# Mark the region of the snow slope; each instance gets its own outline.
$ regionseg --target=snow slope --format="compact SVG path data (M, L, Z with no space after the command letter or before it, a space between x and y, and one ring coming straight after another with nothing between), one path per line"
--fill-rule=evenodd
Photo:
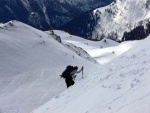
M55 34L61 38L63 44L71 45L69 44L71 44L79 48L81 48L87 52L90 56L91 57L95 59L98 63L103 64L107 63L120 55L125 52L133 46L136 42L137 41L129 41L123 42L119 44L119 43L110 39L104 39L100 41L94 41L83 39L83 38L72 35L69 34L63 31L54 30L54 34ZM47 32L48 34L50 33L48 32ZM92 61L91 59L90 61Z
M107 43L105 43L103 39L103 41L93 41L85 39L84 38L69 34L69 33L62 31L58 30L54 30L54 34L55 34L61 37L61 38L64 44L66 42L73 43L74 44L76 42L90 46L93 46L95 48L105 48L115 46L117 46L119 43L115 41L109 39L105 39L107 40Z
M104 38L109 38L114 39L118 41L120 41L124 40L123 37L125 32L130 32L140 26L142 26L149 31L148 25L146 25L150 23L150 1L148 0L114 0L114 2L109 5L104 7L98 8L90 12L84 14L77 18L73 20L64 27L64 30L68 31L73 34L76 35L90 39L100 40ZM144 33L143 29L140 31ZM141 38L145 38L144 35L143 37L139 37ZM138 36L137 39L139 39Z
M105 33L106 36L110 35L117 34L117 35L118 36L113 38L118 38L118 40L122 40L123 35L125 31L130 31L136 27L142 25L144 25L145 26L148 21L150 17L150 12L148 7L150 4L147 2L150 0L115 0L117 1L108 6L101 8L99 8L93 11L93 15L95 15L99 14L100 19L99 19L98 23L96 27L96 29L93 33L94 36L96 33L101 34ZM100 14L98 13L102 13Z
M67 90L57 96L57 97L53 98L48 102L39 108L38 108L31 113L149 113L150 111L150 89L149 91L150 83L150 75L149 77L150 69L150 52L149 47L150 41L150 37L149 37L144 40L138 41L133 47L123 54L111 62L101 66L98 70L93 71L88 77L83 80L78 82L75 86L71 87Z
M59 94L66 89L65 81L59 76L63 71L67 65L77 65L80 69L82 65L85 67L84 74L85 78L89 73L93 72L94 69L98 67L98 66L80 57L60 43L59 43L50 36L43 32L35 29L29 26L16 21L12 21L5 24L0 24L0 113L29 113L34 109L42 105L55 96ZM82 77L79 75L76 79L80 81Z

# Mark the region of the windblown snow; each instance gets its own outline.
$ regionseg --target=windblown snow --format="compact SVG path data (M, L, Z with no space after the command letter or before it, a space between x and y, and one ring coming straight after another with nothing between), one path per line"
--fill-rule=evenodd
M150 111L150 89L149 91L150 83L149 85L150 79L150 75L149 77L150 69L150 52L148 48L150 43L150 37L147 38L147 39L139 41L131 48L126 52L119 56L113 61L101 66L98 70L93 71L88 77L83 80L78 82L75 86L71 87L56 97L51 99L51 100L39 108L38 108L31 113L89 113L143 113L149 113Z
M63 45L59 43L50 36L43 32L35 29L29 26L19 22L13 21L14 22L9 22L5 24L0 24L0 113L29 113L34 109L40 106L51 99L53 97L57 95L61 92L66 89L65 82L59 75L63 72L67 65L71 65L78 66L80 69L83 65L86 69L89 67L93 67L89 69L84 71L85 78L90 72L94 71L94 67L96 68L99 67L94 63L90 62L82 58L67 48ZM79 75L77 78L79 81L82 77Z
M124 42L120 44L118 42L108 39L104 39L101 41L92 41L84 39L83 38L72 35L69 34L63 31L60 31L54 30L54 34L58 36L60 36L61 39L63 44L72 44L77 47L81 48L87 52L91 57L95 59L98 63L103 64L107 63L118 56L119 55L120 55L132 47L136 42L137 41ZM48 31L47 33L49 34Z
M62 43L56 41L50 31L44 32L40 31L22 23L16 21L12 21L5 24L0 24L0 96L0 113L129 113L150 113L150 93L149 86L150 79L149 75L150 71L150 53L149 49L150 37L140 41L128 41L120 44L108 39L97 42L86 40L69 34L62 31L54 31L54 34L60 36ZM67 90L64 80L59 77L67 65L71 65L80 67L84 65L83 78L81 73L77 76L75 85L70 87Z

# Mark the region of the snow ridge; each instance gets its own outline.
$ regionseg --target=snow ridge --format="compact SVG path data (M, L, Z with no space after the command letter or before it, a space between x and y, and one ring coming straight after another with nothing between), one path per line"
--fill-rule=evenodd
M66 24L65 28L64 26L64 31L66 28L66 30L75 35L94 40L101 40L104 38L108 38L120 41L124 40L123 37L125 32L130 32L140 26L144 26L145 29L147 29L147 24L149 24L150 22L149 17L150 19L150 12L149 8L150 4L149 0L115 0L114 2L107 6L100 8L98 8L90 12L86 13ZM71 26L76 26L75 28ZM146 37L141 37L144 38Z
M96 29L93 33L94 36L96 33L101 34L105 33L107 37L113 33L115 34L116 32L117 36L115 37L113 38L119 38L117 39L122 40L123 35L125 31L130 31L136 27L140 25L140 23L143 24L145 27L146 23L144 25L144 21L150 20L148 19L150 18L149 13L150 13L148 8L146 7L149 6L148 0L129 0L119 1L121 0L116 0L115 2L108 6L101 9L101 8L95 10L94 12L98 12L96 13L97 15L99 11L102 14L99 14L100 19L97 24ZM100 29L100 33L99 31Z
M88 77L83 80L78 82L77 85L74 86L65 91L55 98L53 98L48 102L39 108L30 113L50 113L48 112L57 113L78 113L76 112L83 113L97 113L101 112L106 113L126 113L130 110L130 113L149 113L150 95L149 87L150 77L148 76L150 72L150 59L149 57L150 53L149 49L147 49L149 46L150 41L150 37L147 38L147 39L137 42L131 49L120 56L113 61L105 65L104 65L95 72L92 72Z
M66 89L65 82L59 75L63 72L66 66L69 65L78 66L80 69L83 65L86 69L89 65L98 69L98 66L80 57L60 43L55 40L49 35L42 31L33 28L27 25L17 21L12 21L5 24L0 24L0 64L0 72L1 70L0 77L0 113L28 113L32 111L36 108L44 104L53 97ZM83 71L87 77L88 73L93 71L92 67L91 69ZM82 77L79 75L75 80L81 80Z

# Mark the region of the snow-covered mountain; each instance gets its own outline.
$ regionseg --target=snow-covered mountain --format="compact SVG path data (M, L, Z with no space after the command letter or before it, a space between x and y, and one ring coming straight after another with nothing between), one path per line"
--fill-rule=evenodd
M71 50L80 56L88 60L89 61L97 63L97 62L101 64L109 62L113 58L124 52L128 50L127 48L124 44L120 44L120 46L118 42L109 39L105 39L101 41L91 41L86 39L80 38L82 37L75 36L63 31L57 30L54 30L50 31L46 31L46 33L50 34L55 39L59 41L61 40L62 45L63 44ZM116 51L115 52L116 48L120 48L120 50ZM129 48L131 47L130 45ZM125 49L122 48L124 48L125 46ZM107 49L108 48L110 49ZM113 53L114 52L116 53Z
M60 27L62 25L66 23L78 15L79 15L82 13L96 8L99 7L110 4L113 0L70 0L0 0L0 22L6 22L12 20L18 20L30 25L31 25L37 28L44 29L48 29L52 28L56 29Z
M109 5L105 7L99 8L92 11L84 14L71 21L65 25L62 29L66 30L75 35L95 40L100 40L104 38L109 38L114 39L118 41L126 40L139 39L145 38L149 33L150 35L150 1L148 0L115 0L114 2Z
M98 42L86 40L76 36L71 35L62 31L55 31L51 34L48 30L46 33L19 22L15 21L12 21L5 24L0 24L0 73L0 113L64 113L89 113L97 113L101 112L108 113L126 113L130 110L130 113L149 113L150 109L149 110L150 98L149 85L150 79L148 75L150 71L149 59L150 53L149 49L150 37L144 40L131 42L127 41L120 44L108 39ZM76 79L76 84L68 89L66 88L64 80L59 76L67 65L75 65L79 67L84 66L84 70L83 72L84 78L79 74ZM104 65L99 65L91 60L85 58L90 55L90 59L94 58L98 62ZM60 36L61 41L56 39L56 35ZM71 45L70 47L65 45ZM81 53L79 56L78 52Z
M149 113L150 111L150 89L149 91L150 83L150 75L149 77L150 69L150 52L149 47L150 41L150 37L149 37L144 40L138 41L133 47L123 54L115 59L115 60L108 63L107 64L100 67L99 70L95 70L94 72L90 73L90 76L89 76L83 80L78 82L77 84L60 94L56 97L51 99L51 100L39 108L30 113Z
M79 66L77 67L81 68L81 65L85 67L84 73L84 77L88 76L88 74L92 72L95 68L98 69L98 65L87 60L86 60L70 50L62 44L58 42L51 36L44 32L40 31L22 23L16 21L12 21L5 24L0 24L0 113L29 113L34 109L42 105L48 101L53 97L59 94L66 89L65 81L58 76L63 72L67 65ZM80 75L76 79L80 81L82 77Z
M100 41L95 41L87 40L77 36L72 35L64 31L54 30L44 32L36 29L30 26L17 21L11 21L4 24L0 22L0 113L149 113L150 111L150 89L149 91L150 84L150 50L148 49L150 44L150 36L146 37L150 32L150 0L115 0L111 5L93 10L83 14L85 16L78 17L64 26L66 31L94 40L102 40ZM42 28L51 28L60 26L81 13L98 6L92 5L100 1L96 0L73 0L75 1L67 0L0 0L0 16L3 22L14 18L22 21L35 27ZM80 67L84 66L84 70L76 76L75 84L67 89L64 81L59 75L63 72L67 65L71 65ZM140 39L145 37L145 39L137 41L126 41L119 43L113 40L123 41L122 40Z
M85 39L82 38L77 36L71 35L70 34L63 31L55 30L53 30L53 33L52 33L48 31L47 33L50 34L55 34L50 36L53 36L61 38L58 41L61 39L61 43L65 44L68 47L76 53L82 57L92 62L98 62L100 64L104 64L109 62L128 50L133 46L136 41L127 42L123 42L120 44L117 42L110 39L104 39L100 41L92 41ZM57 39L56 37L55 39Z

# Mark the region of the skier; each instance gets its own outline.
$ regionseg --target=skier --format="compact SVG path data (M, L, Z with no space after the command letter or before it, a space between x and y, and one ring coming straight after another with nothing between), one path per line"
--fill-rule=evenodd
M74 82L76 75L74 75L80 73L83 69L83 67L78 71L77 72L78 68L77 66L74 66L73 69L69 69L71 70L67 72L66 75L65 81L67 86L67 88L71 86L72 84L73 86L75 82Z

